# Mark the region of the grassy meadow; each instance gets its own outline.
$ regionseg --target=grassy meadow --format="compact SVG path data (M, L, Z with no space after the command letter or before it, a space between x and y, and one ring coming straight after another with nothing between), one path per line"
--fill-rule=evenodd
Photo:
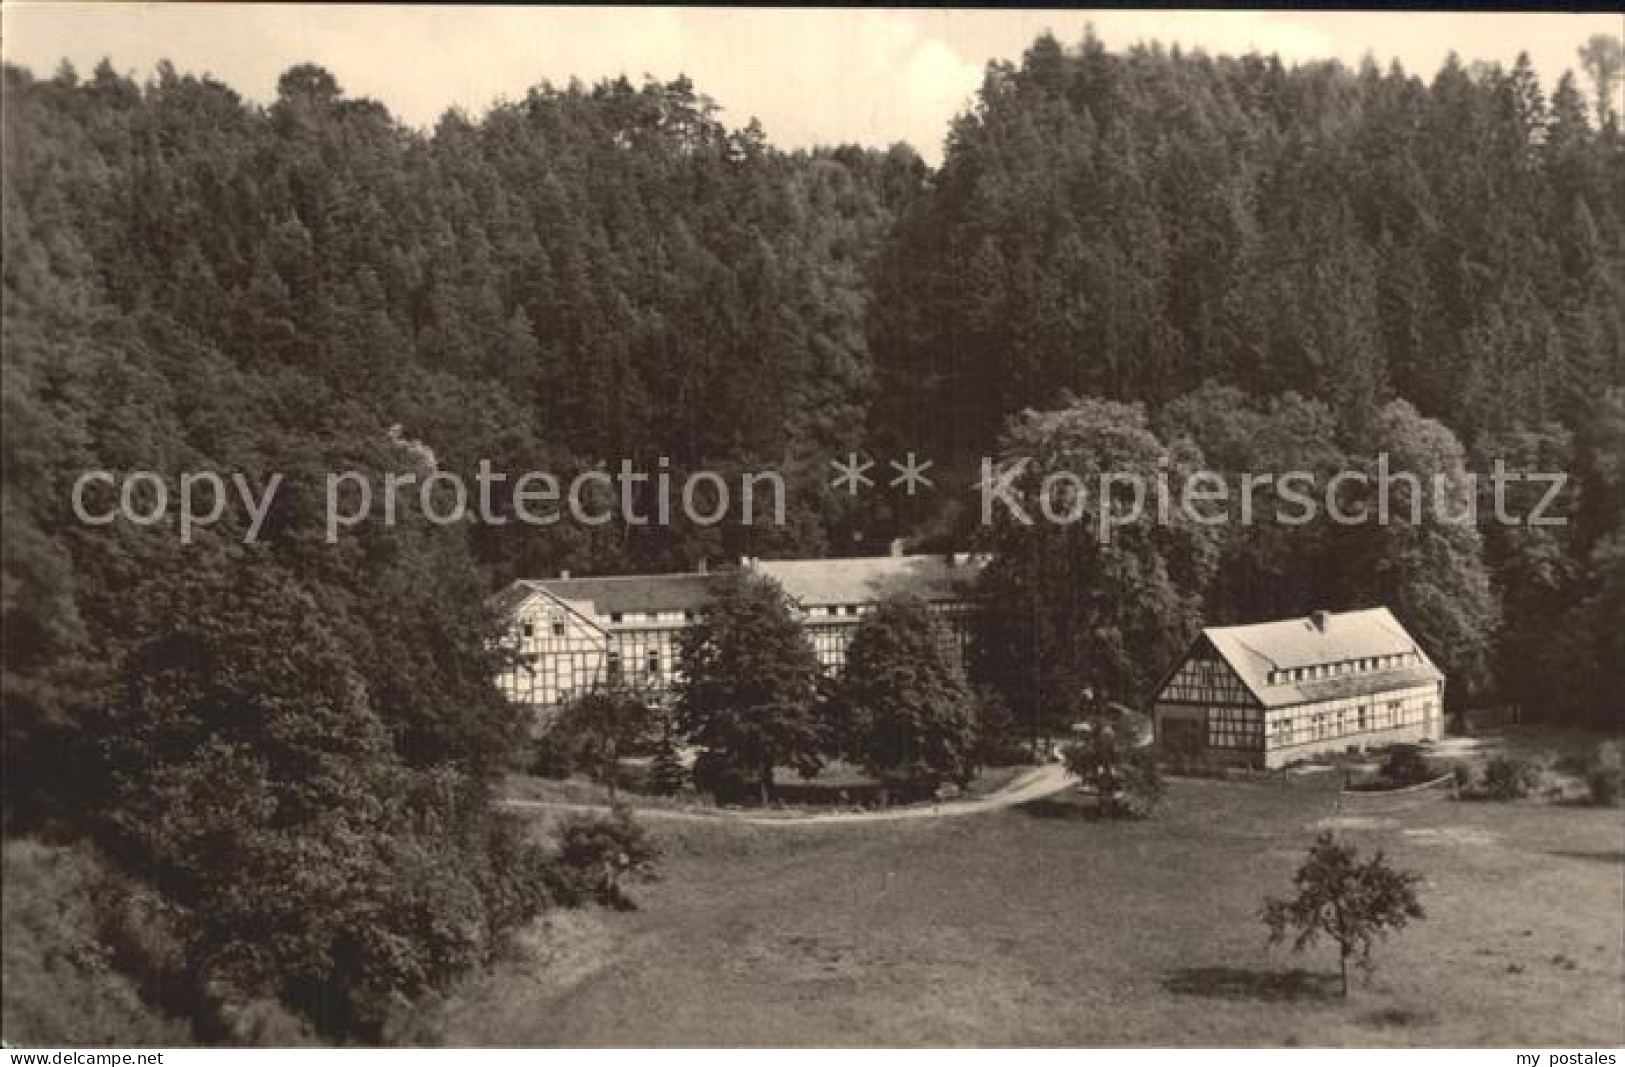
M1399 811L1336 814L1337 775L1328 773L1251 782L1175 779L1157 819L1135 823L1096 822L1083 799L1066 795L1002 812L895 824L785 828L663 821L651 824L666 851L661 882L638 889L639 911L555 914L499 971L469 984L417 1021L427 1041L495 1045L752 1045L1615 1046L1625 1042L1625 815L1618 810L1533 802L1498 804L1432 799ZM1422 875L1426 920L1378 947L1375 972L1345 1001L1337 996L1334 950L1266 950L1257 911L1266 894L1283 894L1314 832L1328 824Z

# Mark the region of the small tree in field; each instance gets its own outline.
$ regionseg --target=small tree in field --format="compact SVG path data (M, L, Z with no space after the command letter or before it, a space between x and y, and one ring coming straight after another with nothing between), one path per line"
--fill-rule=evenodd
M1299 893L1292 900L1266 900L1261 913L1272 946L1283 942L1289 933L1294 934L1293 951L1302 951L1325 935L1338 945L1342 996L1349 995L1348 967L1351 960L1368 972L1371 968L1370 955L1373 942L1391 930L1403 929L1411 920L1426 917L1415 891L1421 876L1392 868L1380 850L1364 864L1357 862L1358 852L1353 846L1339 843L1329 831L1319 835L1293 880Z
M1099 813L1103 816L1118 818L1143 818L1150 815L1163 797L1164 785L1153 754L1149 749L1134 746L1118 726L1105 717L1099 716L1090 720L1088 729L1081 740L1067 747L1062 754L1068 770L1095 791Z

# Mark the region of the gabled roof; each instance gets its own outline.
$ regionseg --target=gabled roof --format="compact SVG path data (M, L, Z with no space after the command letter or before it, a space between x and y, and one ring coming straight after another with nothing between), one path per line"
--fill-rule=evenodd
M787 593L805 607L870 603L890 594L909 593L929 602L964 599L986 560L961 554L956 556L919 555L803 560L756 560L749 563L750 570L775 578ZM679 573L673 574L608 576L517 581L491 598L497 610L514 612L538 592L565 603L589 618L651 613L703 610L712 597L717 574Z
M533 583L523 580L517 580L487 598L486 604L493 612L503 615L510 615L521 607L538 592Z
M590 613L602 617L618 614L687 611L701 610L710 601L715 575L695 573L609 576L530 581L526 584L574 604L587 605Z
M908 594L929 602L963 600L985 563L985 558L961 554L952 556L934 555L911 555L810 560L755 560L754 569L777 580L786 593L806 607L871 603L889 595Z
M1273 707L1378 692L1441 680L1444 676L1386 607L1320 615L1318 625L1315 617L1302 617L1248 625L1205 628L1202 634L1264 706ZM1285 671L1415 653L1418 661L1388 669L1366 670L1324 678L1270 682L1271 671Z

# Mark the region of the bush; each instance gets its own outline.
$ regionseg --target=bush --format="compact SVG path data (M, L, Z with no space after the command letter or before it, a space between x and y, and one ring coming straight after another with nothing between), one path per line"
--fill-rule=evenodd
M1177 733L1165 739L1159 747L1160 754L1170 773L1178 775L1195 776L1212 775L1215 768L1198 736Z
M1506 756L1497 756L1490 760L1484 768L1482 779L1483 794L1492 800L1507 801L1524 798L1539 784L1540 776L1538 769L1528 761Z
M711 751L700 752L695 761L692 772L694 782L700 791L710 794L717 803L738 803L752 795L754 785L745 776L742 770L722 753Z
M675 742L668 734L664 734L656 744L646 778L646 787L652 794L669 796L678 793L688 781L688 772L682 765Z
M1121 773L1122 789L1114 799L1117 817L1136 819L1149 818L1161 804L1167 790L1159 771L1154 753L1146 749L1138 749L1131 752L1124 762Z
M1433 770L1419 745L1401 744L1390 748L1379 772L1380 776L1396 787L1415 785L1428 781L1434 777Z
M1590 802L1599 806L1612 806L1618 803L1625 786L1625 754L1619 740L1609 740L1603 742L1585 763L1581 772L1586 783Z
M574 747L560 731L550 729L535 741L530 772L545 779L562 780L569 778L575 772L576 756Z
M1018 731L1014 717L1004 699L995 689L979 687L974 694L976 713L976 758L983 766L1010 766L1032 762L1032 756L1017 735Z
M154 914L140 933L143 957L165 968L162 974L131 973L122 966L124 951L108 944L109 931L125 939L126 913L119 903L140 889L82 846L52 846L24 839L5 842L3 865L3 980L0 984L0 1011L8 1044L19 1046L177 1046L193 1044L195 1037L187 1022L151 996L150 978L170 979L168 994L191 992L179 975L170 974L166 963L180 957L180 944L166 921Z
M573 906L595 903L620 910L633 910L636 905L625 892L625 883L631 880L652 881L658 851L642 826L634 821L629 808L619 804L608 818L593 813L568 817L555 831L558 847L555 864L550 873L552 893L561 904Z
M1622 790L1622 769L1616 766L1596 765L1587 773L1586 780L1591 802L1599 806L1612 806L1618 803Z
M1126 746L1108 722L1102 718L1091 721L1089 730L1080 741L1063 749L1063 759L1067 768L1081 783L1095 789L1100 815L1113 818L1145 818L1151 814L1162 800L1165 790L1154 752L1148 748Z

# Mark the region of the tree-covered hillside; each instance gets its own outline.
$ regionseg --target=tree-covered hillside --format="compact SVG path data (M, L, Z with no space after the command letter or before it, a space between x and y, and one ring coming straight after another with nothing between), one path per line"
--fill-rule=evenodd
M101 67L85 81L65 67L48 81L8 66L4 102L4 454L5 812L7 828L91 841L122 869L153 885L174 915L196 1026L218 1035L242 1003L286 1003L329 1035L377 1036L398 1004L491 955L506 931L545 902L535 850L489 808L489 785L521 754L524 725L497 695L484 597L506 574L683 566L730 551L820 552L823 526L715 530L497 526L444 530L412 517L324 544L322 484L327 471L501 470L570 472L627 458L648 469L663 455L675 470L781 467L791 483L860 433L872 381L863 272L924 170L910 152L783 155L753 127L728 131L689 84L540 88L476 122L451 113L429 137L406 130L376 103L346 98L325 70L289 69L271 107L249 106L225 85L162 68L143 86ZM179 473L208 470L287 478L255 544L245 546L240 512L182 544L175 523L85 525L70 510L74 479L92 469Z
M1433 75L1138 49L1119 54L1044 37L1017 63L995 64L934 172L908 147L781 152L754 123L731 129L690 82L541 86L478 117L453 112L419 133L308 64L287 70L268 106L164 64L143 84L113 72L4 70L3 672L6 830L95 845L93 863L146 885L182 953L164 964L197 991L199 1033L229 1036L230 1009L270 1002L328 1033L378 1038L392 1010L495 953L505 932L543 907L535 850L490 808L490 787L521 744L522 727L497 695L485 595L515 575L685 569L702 559L847 553L904 534L923 544L974 543L965 504L975 459L1059 426L1077 441L1121 439L1228 472L1284 462L1365 467L1386 450L1455 478L1494 463L1572 471L1559 528L1441 532L1405 526L1345 542L1324 529L1202 539L1202 566L1168 568L1155 542L1054 565L1080 589L1097 563L1172 575L1153 597L1123 575L1117 604L1090 602L1093 651L1072 646L1044 685L1099 683L1102 662L1151 678L1142 634L1161 658L1195 622L1390 598L1482 696L1573 720L1618 713L1625 631L1625 148L1601 61L1545 96L1534 70L1450 63ZM328 471L550 471L656 467L663 456L672 472L781 470L790 488L788 525L362 525L325 544L321 480ZM73 481L86 469L286 476L254 545L237 510L183 544L174 523L86 525L72 516ZM910 450L935 457L936 495L913 500L828 492L829 459L855 451L883 459ZM1077 613L1030 621L1053 645L1076 633Z
M1481 530L1333 530L1227 529L1230 550L1201 594L1196 614L1212 622L1255 619L1322 606L1390 602L1445 663L1463 666L1457 697L1522 700L1534 714L1583 716L1617 704L1625 614L1625 141L1609 101L1618 82L1618 43L1600 39L1584 50L1583 83L1564 73L1548 98L1526 60L1509 69L1450 60L1428 81L1400 69L1318 63L1289 68L1274 58L1187 55L1153 46L1114 55L1090 35L1075 47L1041 37L1018 63L991 64L975 107L952 124L943 166L901 214L876 268L871 334L879 385L870 422L881 451L922 447L959 470L942 481L971 485L976 458L998 453L1008 419L1027 408L1058 408L1062 394L1149 405L1164 435L1189 438L1217 472L1374 470L1380 453L1411 459L1419 472L1563 471L1571 475L1555 509L1565 527L1502 527L1489 522L1491 489L1480 482ZM972 500L927 527L944 541L984 536ZM1515 514L1527 515L1542 491L1524 486ZM990 626L1001 641L1014 632L996 609ZM1157 622L1189 636L1176 611Z

